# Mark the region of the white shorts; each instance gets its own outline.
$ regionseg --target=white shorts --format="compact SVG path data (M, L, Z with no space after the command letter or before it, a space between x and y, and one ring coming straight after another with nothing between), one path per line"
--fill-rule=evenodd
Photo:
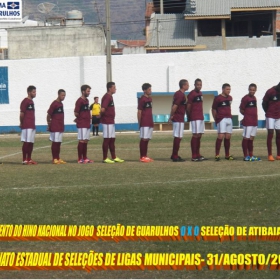
M103 126L103 138L115 138L115 124L102 124Z
M35 136L36 130L34 129L22 129L21 134L21 142L25 142L34 143L35 141Z
M90 140L90 128L78 128L78 140Z
M231 134L232 132L232 126L233 128L232 119L230 118L225 118L221 120L222 121L217 124L217 131L219 134L222 133L227 133Z
M268 118L266 118L266 128L269 129L278 129L276 130L280 129L280 119Z
M173 136L177 138L183 138L184 128L184 122L173 122Z
M191 121L191 126L193 135L194 134L202 134L204 133L204 129L205 125L204 124L204 120L194 120L196 121Z
M63 132L50 132L50 136L49 140L53 142L62 142L63 134Z
M248 138L248 140L251 136L255 137L257 132L257 126L243 126L243 137Z
M140 127L140 138L143 139L152 139L153 128L151 127Z

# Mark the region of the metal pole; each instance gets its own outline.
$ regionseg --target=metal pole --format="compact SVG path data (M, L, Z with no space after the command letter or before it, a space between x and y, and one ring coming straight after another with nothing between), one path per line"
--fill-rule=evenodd
M163 0L160 0L160 14L164 14Z
M159 51L159 21L157 18L156 23L157 37L157 48Z
M111 53L111 28L110 9L110 0L106 0L106 68L107 78L107 82L111 82L112 80L112 72Z

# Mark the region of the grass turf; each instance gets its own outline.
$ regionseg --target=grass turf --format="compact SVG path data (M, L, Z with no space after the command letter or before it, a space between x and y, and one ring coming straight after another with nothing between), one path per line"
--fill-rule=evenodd
M117 156L126 159L126 163L102 164L102 137L93 137L88 146L88 157L95 160L95 164L77 165L77 144L76 135L65 135L60 156L69 163L62 165L51 165L50 143L47 135L37 135L32 158L40 163L36 166L21 166L21 146L18 135L1 135L0 157L4 164L0 166L1 181L0 190L0 224L77 224L110 225L120 223L124 225L200 225L267 226L278 226L280 210L278 195L279 193L280 161L268 162L266 148L266 131L259 131L254 144L255 155L262 158L262 162L244 162L241 147L241 131L234 131L231 143L231 153L238 159L233 161L225 161L223 148L221 150L221 162L214 162L215 133L208 132L203 136L201 150L202 154L210 160L202 162L190 162L190 132L186 133L181 143L180 155L188 161L174 164L170 159L172 147L172 133L154 133L153 139L149 144L149 156L156 160L152 163L140 163L138 146L139 138L137 133L117 135L116 146ZM0 242L1 251L76 252L93 250L101 252L165 252L200 253L204 255L210 253L279 253L279 242L152 242L85 242ZM208 271L205 267L202 271L93 271L89 273L82 271L0 271L0 278L279 278L279 271Z

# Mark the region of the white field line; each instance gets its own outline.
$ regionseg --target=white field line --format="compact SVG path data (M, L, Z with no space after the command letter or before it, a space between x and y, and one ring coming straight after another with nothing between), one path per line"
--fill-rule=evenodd
M18 187L12 188L0 188L0 191L5 191L16 190L18 191L42 189L52 189L73 188L96 188L112 186L116 187L120 186L129 185L133 186L142 185L158 185L158 184L162 185L187 183L204 182L218 181L241 180L245 180L249 179L258 178L256 179L267 177L276 177L280 176L280 174L271 174L267 175L243 176L228 177L212 178L203 178L186 180L176 181L159 181L151 182L153 181L143 182L125 182L117 184L91 185L80 185L68 186L70 185L64 186L48 186L36 187L16 188Z
M1 159L14 156L20 154L22 154L22 151L15 153L6 155L1 157L0 158ZM52 147L49 145L48 146L38 147L39 148L34 148L33 151L36 150L44 149ZM64 144L73 143L71 142L75 142L78 140L71 140L73 141L63 142L62 145Z

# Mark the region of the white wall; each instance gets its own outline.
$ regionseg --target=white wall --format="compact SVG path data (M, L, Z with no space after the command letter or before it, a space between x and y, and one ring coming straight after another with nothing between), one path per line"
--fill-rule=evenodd
M232 111L235 115L239 113L240 100L247 92L248 85L253 82L258 85L257 95L259 111L259 119L264 119L264 114L261 107L261 102L266 90L280 82L280 48L268 48L266 49L254 49L223 51L190 52L182 53L168 53L141 55L113 56L113 78L117 86L117 92L115 96L116 115L116 123L136 123L137 92L141 91L141 85L146 82L151 83L155 92L178 91L178 81L183 78L187 78L192 86L195 78L202 78L204 91L216 90L221 91L221 85L226 82L231 84L233 100ZM9 66L9 94L10 104L0 104L0 126L17 126L19 122L19 106L21 101L26 95L26 89L28 85L35 85L37 89L37 96L34 100L36 111L36 125L45 125L46 112L50 104L56 97L58 89L62 88L66 90L67 94L65 102L65 117L66 124L73 124L74 117L73 112L75 101L80 95L80 85L87 82L92 88L90 101L96 96L102 97L106 90L106 56L96 56L94 57L15 60L0 61L0 66Z

